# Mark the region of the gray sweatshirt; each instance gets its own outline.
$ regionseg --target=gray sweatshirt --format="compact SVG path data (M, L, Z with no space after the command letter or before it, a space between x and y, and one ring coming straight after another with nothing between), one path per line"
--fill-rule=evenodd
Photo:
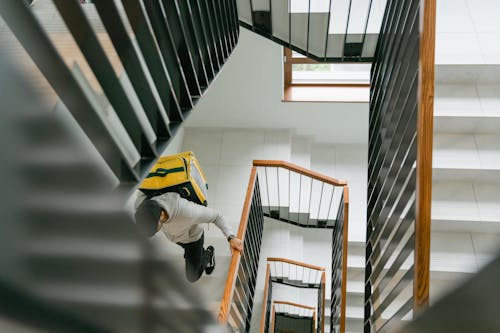
M187 244L199 240L203 233L203 229L199 224L206 223L213 223L222 231L226 238L234 233L229 228L222 214L216 210L200 205L194 203L183 198L179 194L170 192L152 198L168 213L168 218L165 224L163 222L162 231L171 242ZM146 196L140 191L136 203L136 209Z

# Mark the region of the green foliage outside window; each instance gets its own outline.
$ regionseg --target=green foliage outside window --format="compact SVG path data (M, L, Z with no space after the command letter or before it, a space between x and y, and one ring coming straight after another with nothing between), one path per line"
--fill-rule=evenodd
M292 70L295 71L309 71L326 72L330 72L331 70L331 64L293 64L292 66Z

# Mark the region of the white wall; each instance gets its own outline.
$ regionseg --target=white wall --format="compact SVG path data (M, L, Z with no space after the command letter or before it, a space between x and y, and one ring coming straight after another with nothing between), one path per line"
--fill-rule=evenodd
M282 59L283 55L282 47L241 27L240 38L237 47L214 82L200 101L187 121L187 126L196 127L280 128L296 129L297 134L309 136L316 142L355 143L367 143L368 123L368 103L328 103L282 102L283 86Z

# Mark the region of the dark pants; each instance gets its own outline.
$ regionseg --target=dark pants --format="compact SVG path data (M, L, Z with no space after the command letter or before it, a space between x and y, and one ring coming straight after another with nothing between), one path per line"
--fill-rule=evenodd
M200 239L194 242L184 244L182 243L176 243L184 248L185 267L187 280L191 282L197 281L201 276L203 272L208 265L210 261L211 257L210 251L208 251L203 248L204 240L204 235L202 235Z

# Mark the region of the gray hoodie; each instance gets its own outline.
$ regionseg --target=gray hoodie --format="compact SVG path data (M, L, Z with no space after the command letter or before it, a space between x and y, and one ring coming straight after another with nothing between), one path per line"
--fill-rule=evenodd
M199 224L206 223L213 223L222 231L226 238L234 233L229 228L223 216L219 211L200 205L196 204L181 197L176 193L169 192L152 198L167 212L169 219L162 225L162 231L171 242L187 244L199 240L203 233L203 229ZM138 195L135 206L137 208L146 197L141 191Z

